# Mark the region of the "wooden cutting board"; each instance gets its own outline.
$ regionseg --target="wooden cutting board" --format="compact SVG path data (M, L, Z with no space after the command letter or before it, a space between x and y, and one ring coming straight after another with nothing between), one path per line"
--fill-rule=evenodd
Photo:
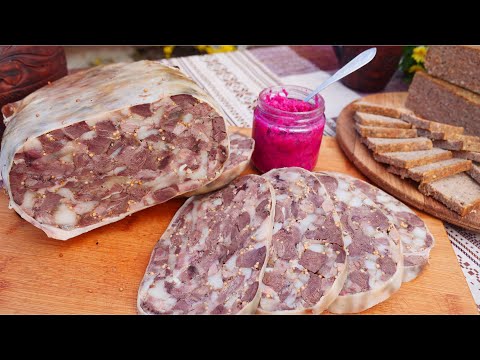
M155 244L184 200L178 199L144 210L116 223L108 225L67 241L49 239L39 230L20 218L14 211L7 208L7 197L0 193L0 313L69 314L135 314L137 290ZM431 254L431 263L421 276L412 282L403 284L401 289L389 299L363 313L372 314L477 314L477 309L441 221L419 212L428 225L436 240L436 245ZM362 178L353 164L348 161L333 138L325 137L316 169L339 171ZM255 173L250 167L245 173ZM250 130L242 129L246 134Z
M336 134L338 143L350 161L374 184L409 205L415 207L441 219L469 230L480 232L480 211L473 212L464 217L460 216L433 198L425 196L418 191L418 183L408 179L401 179L400 177L388 172L385 165L374 160L372 154L365 145L361 142L360 137L353 127L355 122L353 118L354 112L352 103L344 108L337 119L337 125ZM363 98L363 100L384 105L403 107L407 96L407 92L393 92L391 93L383 93L370 95Z

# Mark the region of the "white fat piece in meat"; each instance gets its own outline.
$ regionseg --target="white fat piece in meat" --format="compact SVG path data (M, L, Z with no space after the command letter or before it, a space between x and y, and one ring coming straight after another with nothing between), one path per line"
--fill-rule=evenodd
M64 204L60 204L54 214L55 219L56 223L62 226L68 227L72 227L76 225L77 223L77 213Z
M428 263L430 252L434 245L434 239L427 226L420 217L418 217L414 211L397 199L378 188L362 180L344 174L333 172L322 172L325 174L350 182L352 186L357 187L361 192L372 200L383 211L399 232L402 244L404 259L404 268L403 281L406 282L413 280L421 273Z
M266 267L272 234L275 200L272 187L267 180L257 175L249 175L238 178L226 187L213 193L190 197L177 212L166 230L153 250L150 261L138 291L137 307L139 314L247 314L254 313L260 299L260 284Z
M344 239L340 225L340 220L334 208L332 201L323 186L313 174L303 169L292 167L272 170L262 176L272 184L275 191L276 202L275 217L271 248L266 272L262 282L262 295L257 313L264 314L286 314L321 313L333 302L343 287L346 276L346 253L344 247Z
M43 150L43 148L41 142L35 137L34 137L27 140L24 145L24 149L28 152L37 151L41 153Z
M10 199L9 205L23 218L45 232L49 237L65 240L96 228L119 220L132 213L201 187L215 180L222 172L229 155L229 144L223 112L210 97L191 79L178 70L153 61L142 61L127 64L120 63L97 67L66 76L34 92L18 102L9 104L0 157L1 179ZM130 183L122 183L109 193L103 191L102 182L108 177L123 176L126 172ZM57 211L61 203L77 212L77 223L73 225L73 217L55 215L66 211ZM65 199L58 191L65 187L72 191L75 202L68 195ZM136 163L158 173L154 176L135 168ZM83 213L91 204L91 200L100 202L91 214ZM156 164L145 165L150 159L156 159ZM183 167L179 173L178 168L188 163L190 167ZM77 206L81 202L90 202L85 206ZM26 191L34 192L33 205L31 194ZM87 185L87 190L79 185ZM87 192L95 196L89 198Z
M30 215L31 214L33 214L32 209L34 205L35 201L36 194L34 192L27 190L25 194L24 193L23 203L25 211Z
M347 248L348 262L348 275L342 290L336 300L329 306L328 311L335 313L357 313L365 310L387 299L401 287L403 272L403 262L402 245L399 234L394 225L380 208L349 181L339 177L319 173L315 174L332 198L340 218L344 233L349 239Z
M139 128L137 132L137 139L141 141L149 137L149 136L158 134L158 130L154 128L151 128L151 126L143 126Z

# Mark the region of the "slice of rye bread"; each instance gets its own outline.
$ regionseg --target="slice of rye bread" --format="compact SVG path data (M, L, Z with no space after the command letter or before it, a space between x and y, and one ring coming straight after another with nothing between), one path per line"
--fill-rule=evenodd
M395 166L395 167L407 169L443 160L449 159L453 156L451 152L447 150L436 148L430 150L426 150L403 152L392 152L388 153L374 154L375 160L384 163Z
M435 131L431 131L423 129L417 129L417 132L418 136L426 137L433 140L446 140L447 138L447 136L445 132Z
M370 102L363 100L359 100L355 102L354 101L353 106L355 111L378 115L381 115L393 118L400 119L403 113L409 112L411 111L403 107L395 107L382 105Z
M480 162L480 152L462 151L452 151L454 157L466 159L471 160L476 162Z
M354 115L354 119L358 124L368 126L376 126L394 128L404 128L406 129L411 128L411 124L402 120L384 116L360 112L356 112Z
M363 137L388 138L412 138L417 137L417 133L416 129L402 129L385 127L367 126L362 125L358 124L355 124L355 128L359 134Z
M480 207L480 184L474 181L470 176L465 173L461 173L428 183L421 183L418 190L425 195L430 196L441 202L447 207L461 216L465 216L472 211Z
M480 152L480 142L472 141L466 141L458 139L451 139L449 140L434 140L433 143L434 147L436 147L448 150L453 150L460 151L460 150L476 152Z
M411 113L406 112L402 114L401 119L409 123L416 128L421 129L438 132L442 132L452 134L464 134L464 128L462 127L445 124L434 121L428 120L410 112Z
M409 178L418 182L430 182L462 172L470 170L472 166L472 162L469 160L454 158L452 159L444 160L408 169L399 168L391 165L386 170L404 178Z
M461 134L448 134L447 132L446 137L449 140L459 140L470 143L480 143L480 137L478 136L467 135Z
M433 143L434 147L450 150L455 150L459 151L462 150L463 144L463 142L458 140L434 140Z
M366 138L361 138L361 140L368 148L376 153L394 152L405 151L428 150L433 148L432 140L422 137L414 138L396 139L378 138L368 137Z
M402 179L409 178L409 174L407 170L408 169L405 169L397 167L391 165L386 168L386 170L389 172L396 175L400 176Z
M416 129L419 136L427 137L433 140L459 140L468 143L480 143L480 137L476 136L472 136L460 134L450 133L447 131L433 131L422 129Z
M480 163L472 163L472 167L467 173L476 181L480 184Z

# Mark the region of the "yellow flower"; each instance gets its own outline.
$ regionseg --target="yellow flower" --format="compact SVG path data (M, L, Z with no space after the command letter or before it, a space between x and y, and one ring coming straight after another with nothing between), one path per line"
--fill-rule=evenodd
M102 58L101 60L98 56L97 58L96 58L91 62L93 66L98 66L103 64Z
M174 49L174 46L164 46L163 49L163 53L164 51L165 58L170 58L172 53Z
M413 52L412 57L417 63L424 63L426 54L427 52L427 48L424 46L421 46L414 48Z
M236 50L236 46L232 45L223 45L215 46L209 45L211 46L204 46L204 48L200 50L204 50L209 54L225 52L228 52Z
M417 71L423 71L423 67L419 65L413 65L408 69L408 73L413 73Z
M236 46L232 45L222 45L217 47L217 52L227 52L234 51L236 50Z

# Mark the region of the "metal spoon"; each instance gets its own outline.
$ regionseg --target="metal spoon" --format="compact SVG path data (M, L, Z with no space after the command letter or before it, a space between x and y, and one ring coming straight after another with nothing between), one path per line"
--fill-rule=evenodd
M375 57L376 53L376 48L371 48L361 53L341 68L336 73L326 80L321 84L304 99L306 103L318 93L333 83L339 80L362 67L371 61Z

